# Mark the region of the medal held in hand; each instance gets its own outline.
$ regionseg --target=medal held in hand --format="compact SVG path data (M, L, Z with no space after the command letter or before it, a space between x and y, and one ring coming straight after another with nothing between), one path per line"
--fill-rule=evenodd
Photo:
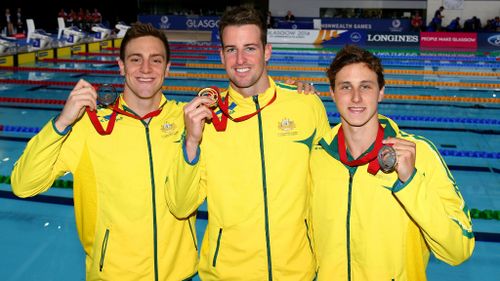
M397 157L395 149L390 146L386 145L385 145L379 150L378 155L378 160L380 167L383 172L388 173L394 171L395 167L397 163Z
M103 84L98 88L97 95L98 93L97 101L99 105L102 105L106 107L114 103L118 97L118 94L115 88L110 84Z
M212 102L206 106L210 107L208 108L213 108L217 106L218 99L219 97L219 93L216 89L212 88L203 88L198 92L198 96L202 96L210 98Z

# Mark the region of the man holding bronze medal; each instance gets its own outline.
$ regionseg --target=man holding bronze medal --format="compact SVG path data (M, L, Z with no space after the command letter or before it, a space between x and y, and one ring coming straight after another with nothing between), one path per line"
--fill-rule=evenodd
M184 129L183 104L166 99L162 92L162 87L170 65L170 51L167 39L163 32L145 24L135 24L127 32L121 43L119 65L121 75L125 77L123 94L118 95L110 85L101 86L98 91L88 81L80 80L72 90L61 113L47 124L28 144L23 154L16 164L12 173L12 185L14 193L21 197L33 196L48 190L56 179L70 171L73 175L74 183L73 190L76 223L80 240L86 254L86 280L149 280L176 281L188 279L196 273L197 259L197 247L194 215L190 214L183 219L177 219L170 212L165 202L165 191L164 184L176 153L180 148L181 140Z
M271 48L266 39L266 23L255 9L238 7L225 13L220 20L219 27L222 45L221 59L230 80L228 90L219 94L216 88L205 90L185 107L186 134L183 150L179 150L179 164L172 169L167 185L167 202L172 212L179 218L189 216L206 198L208 209L208 224L201 248L199 274L201 280L313 280L316 274L310 218L310 184L309 161L311 148L330 127L324 107L318 96L299 94L294 86L275 82L267 73L266 64L271 55Z
M475 244L469 211L448 168L434 145L425 138L400 131L395 121L378 114L378 103L383 100L385 83L381 61L371 53L356 46L346 46L337 53L327 72L331 87L331 94L340 115L341 123L336 126L312 149L311 166L313 185L312 206L315 247L319 266L318 280L426 280L426 268L431 251L438 259L452 265L458 265L470 257Z

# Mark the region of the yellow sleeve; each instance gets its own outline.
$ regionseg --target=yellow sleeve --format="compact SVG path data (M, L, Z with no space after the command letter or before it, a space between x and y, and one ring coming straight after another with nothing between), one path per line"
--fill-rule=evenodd
M29 141L23 153L15 164L11 176L11 183L14 194L20 197L28 197L36 195L49 189L52 185L55 179L65 174L70 169L60 160L61 150L70 133L66 134L59 134L53 126L52 120L44 126L40 132Z
M188 217L195 212L204 200L206 196L205 188L206 184L206 178L204 175L204 162L199 149L196 157L191 164L187 162L187 157L185 157L184 145L183 143L176 157L174 165L171 168L166 183L166 201L171 213L179 219Z
M451 265L457 265L468 259L472 254L475 242L469 210L453 178L444 161L433 144L422 138L417 144L417 160L416 171L407 183L393 190L395 195L408 213L421 229L427 243L437 258Z

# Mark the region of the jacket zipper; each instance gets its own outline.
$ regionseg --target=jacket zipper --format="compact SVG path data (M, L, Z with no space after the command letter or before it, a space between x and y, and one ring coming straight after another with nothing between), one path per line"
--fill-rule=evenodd
M266 242L266 246L268 265L268 281L273 281L272 268L272 264L270 242L269 220L268 207L267 190L266 169L265 165L264 144L263 138L262 117L260 111L257 116L258 117L259 133L261 160L262 178L263 186L264 206L265 224ZM260 108L258 99L258 95L252 97L255 104L257 112Z
M104 265L105 254L106 256L107 245L109 237L109 229L106 229L104 237L102 243L101 249L101 253L99 265L99 270L101 273Z
M152 220L153 228L153 239L154 261L154 271L155 281L158 281L158 255L157 250L157 227L156 208L155 191L154 170L153 161L152 154L153 156L152 150L149 129L149 124L142 122L145 126L146 132L146 137L147 141L149 158L150 172L151 179L152 195L152 206L153 222Z
M350 235L350 226L351 210L352 192L353 172L349 172L349 178L348 195L348 199L346 223L346 235L347 257L347 268L348 280L350 281L352 277L351 276L351 262Z

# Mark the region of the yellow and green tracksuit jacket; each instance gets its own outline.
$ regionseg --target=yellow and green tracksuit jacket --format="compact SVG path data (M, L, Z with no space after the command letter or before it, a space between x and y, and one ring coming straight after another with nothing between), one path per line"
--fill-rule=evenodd
M385 280L403 281L407 280L426 281L426 268L431 250L437 258L451 265L458 265L470 257L475 244L469 211L448 168L434 145L427 139L401 131L393 121L379 114L379 120L384 128L384 137L396 137L416 143L416 169L411 178L404 184L399 181L396 172L386 174L381 171L374 175L367 172L367 164L356 167L349 167L342 164L338 155L337 134L340 124L333 128L313 150L311 158L311 165L313 184L312 206L314 235L319 269L318 280L378 281Z
M268 103L277 91L277 99L251 119L237 123L229 120L226 132L217 132L211 124L206 123L197 163L190 165L182 156L178 169L173 169L168 181L167 201L172 212L179 217L185 217L194 211L207 197L208 223L200 254L199 276L204 280L313 280L316 270L315 257L313 251L310 218L310 185L309 162L311 148L330 127L322 101L315 95L305 95L297 93L296 88L285 84L277 84L269 77L271 86L265 92L253 97L245 98L231 88L221 96L229 95L231 115L236 118L254 112Z
M196 274L197 250L194 227L195 219L193 215L179 221L170 213L165 201L165 181L177 151L181 145L180 141L184 128L182 105L162 98L163 109L159 116L152 118L148 124L142 121L118 114L113 132L106 136L99 135L85 113L68 134L58 133L51 121L29 143L16 164L12 173L12 185L14 193L21 197L33 196L48 190L53 181L67 172L72 172L74 180L74 205L77 230L86 255L86 270L87 280L165 280L179 281ZM111 110L106 109L99 109L98 116L105 129Z

